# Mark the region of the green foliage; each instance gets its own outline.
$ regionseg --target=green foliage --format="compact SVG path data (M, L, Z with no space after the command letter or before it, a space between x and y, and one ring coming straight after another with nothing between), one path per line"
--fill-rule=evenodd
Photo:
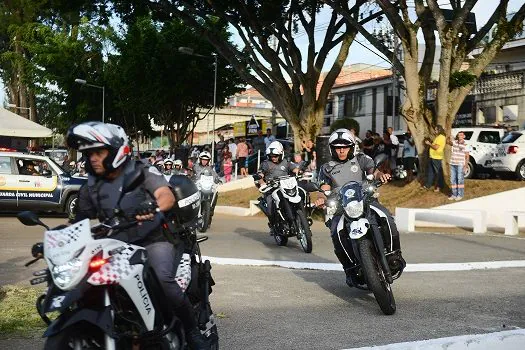
M356 135L358 135L360 130L360 126L358 122L355 119L346 117L345 118L339 119L333 122L330 126L330 132L332 132L340 128L350 129L354 128L356 131Z
M477 78L476 76L466 71L457 71L452 73L451 73L449 85L449 90L451 91L457 88L467 86L475 82Z
M37 313L35 306L36 299L42 294L43 290L34 288L14 286L0 286L0 334L5 335L15 333L27 333L33 331L45 329L45 324Z

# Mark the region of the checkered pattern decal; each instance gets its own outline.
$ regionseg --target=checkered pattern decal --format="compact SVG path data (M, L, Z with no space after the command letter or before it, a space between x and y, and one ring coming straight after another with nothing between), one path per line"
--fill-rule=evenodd
M58 230L50 230L45 232L44 247L45 256L47 260L51 260L54 265L58 265L63 264L72 259L77 252L89 242L92 241L90 225L88 219L86 219L68 227Z
M125 244L121 252L112 256L108 263L102 266L99 271L93 273L88 280L88 283L95 285L104 285L117 283L120 279L128 279L134 270L134 266L129 264L129 260L135 251L134 247L128 244Z
M178 267L175 279L181 288L184 293L188 287L191 280L191 258L189 254L185 253L184 253Z

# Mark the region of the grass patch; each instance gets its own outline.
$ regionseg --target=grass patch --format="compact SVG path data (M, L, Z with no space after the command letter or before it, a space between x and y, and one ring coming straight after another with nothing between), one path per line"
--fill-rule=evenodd
M380 196L378 200L394 214L396 207L421 208L430 208L452 203L448 200L449 192L442 192L436 193L431 190L420 190L420 184L415 181L406 185L401 181L394 181L379 188ZM465 185L465 195L464 200L467 200L523 187L525 186L525 182L521 181L487 179L483 180L467 179ZM236 190L219 194L218 205L232 206L249 208L249 201L257 199L260 195L257 189L255 187L247 189ZM315 200L316 194L312 192L312 200Z
M31 287L25 287L8 285L0 287L0 336L15 335L28 335L45 329L46 325L37 313L35 305L36 299L42 294L43 290Z

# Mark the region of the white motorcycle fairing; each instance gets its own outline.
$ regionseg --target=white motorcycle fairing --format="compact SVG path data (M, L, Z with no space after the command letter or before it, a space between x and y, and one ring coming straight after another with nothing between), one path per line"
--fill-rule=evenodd
M65 291L73 290L90 272L90 263L95 256L102 265L88 277L87 282L94 286L117 284L123 287L130 297L139 311L148 330L154 330L155 310L152 304L143 279L143 270L147 257L145 249L139 246L128 244L122 241L108 238L96 240L92 238L89 220L86 219L64 229L45 232L44 247L44 254L56 286ZM136 254L140 254L142 263L131 265L129 259ZM66 283L59 278L66 278L60 274L68 267L69 278Z
M301 199L301 198L298 191L298 186L297 181L295 177L288 177L290 178L283 179L279 181L279 189L285 198L286 198L292 203L299 203ZM295 190L295 195L291 196L286 193L286 190Z

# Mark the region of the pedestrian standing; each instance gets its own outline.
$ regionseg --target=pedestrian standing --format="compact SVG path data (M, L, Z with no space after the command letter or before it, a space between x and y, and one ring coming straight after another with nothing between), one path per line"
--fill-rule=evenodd
M262 130L258 129L257 136L252 139L252 144L254 151L254 153L259 155L258 156L262 159L265 155L266 145Z
M452 147L450 163L451 188L452 192L448 199L458 201L463 199L464 195L464 175L467 171L469 160L469 146L465 142L465 135L461 130L456 136L455 140L449 143Z
M249 153L249 148L246 142L244 137L240 137L238 145L237 143L236 157L237 155L238 164L240 168L240 173L241 177L243 175L247 177L248 173L246 165L246 161Z
M415 143L409 129L405 135L405 139L403 145L403 163L404 169L407 173L406 182L408 184L413 180L413 176L414 166L416 158L417 153L416 152Z
M367 130L366 135L365 133L365 138L363 141L362 145L363 153L373 158L373 151L374 145L373 138L373 134L371 130Z
M437 135L432 142L428 139L425 140L425 144L429 146L429 159L427 169L427 177L425 185L422 189L429 189L433 184L437 177L437 184L433 192L440 192L444 185L444 181L442 165L442 161L444 157L444 150L446 142L445 132L443 127L441 125L437 125L434 129L434 131Z
M272 131L271 128L267 128L266 133L267 131L267 135L264 139L265 145L265 149L268 148L269 144L277 139L274 138L276 137L272 135Z
M399 141L396 135L393 134L393 128L388 126L387 131L389 137L390 151L390 167L393 172L396 169L397 165L397 155L399 147Z
M230 182L231 180L231 175L233 171L233 163L231 158L231 154L229 151L225 151L222 166L222 172L224 176L225 180L225 182Z

